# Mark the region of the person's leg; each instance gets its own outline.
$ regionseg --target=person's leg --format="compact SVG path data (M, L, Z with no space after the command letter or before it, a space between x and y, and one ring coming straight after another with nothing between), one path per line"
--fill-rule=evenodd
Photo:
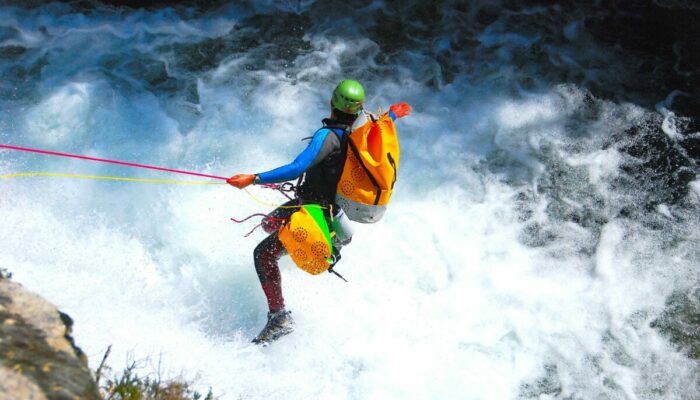
M289 206L298 204L298 200L292 200L269 214L263 220L261 224L264 230L271 234L254 249L254 260L256 271L267 299L269 311L267 324L252 342L258 344L266 344L293 331L293 320L290 312L286 310L282 293L281 276L278 264L278 260L287 253L284 247L277 237L277 232L280 228L298 208Z
M253 343L258 344L265 345L283 336L292 332L294 323L290 311L285 310L284 300L282 295L281 276L278 264L279 258L286 253L285 249L277 237L277 233L273 233L260 243L256 248L254 254L255 265L258 276L267 299L269 311L267 323L260 333L253 339Z
M277 237L277 233L273 233L261 242L254 250L254 261L257 274L267 299L269 310L273 313L284 308L284 301L282 293L281 280L281 276L278 263L279 258L286 253L285 249Z

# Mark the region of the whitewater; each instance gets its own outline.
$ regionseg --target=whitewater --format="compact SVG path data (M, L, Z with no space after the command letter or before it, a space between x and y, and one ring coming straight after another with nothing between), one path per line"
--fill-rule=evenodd
M111 344L110 363L116 370L135 358L145 373L160 368L163 377L181 376L225 399L698 399L700 364L688 349L694 344L676 341L668 332L682 329L699 307L700 181L694 176L698 169L679 144L678 116L667 108L672 96L652 100L653 106L591 94L590 86L622 91L615 83L616 68L600 68L614 58L581 29L577 10L557 20L546 7L505 7L483 21L475 16L481 2L468 7L454 1L404 17L410 7L373 3L258 2L200 10L185 7L136 10L93 4L0 5L0 143L114 159L225 176L265 171L292 161L328 113L329 94L342 78L359 79L367 90L366 108L376 113L404 100L413 106L414 114L397 122L403 153L391 207L379 224L359 225L337 268L348 284L328 273L311 277L285 257L281 263L284 298L296 321L296 332L263 349L249 343L265 324L267 307L253 264L252 251L265 233L243 237L255 224L236 225L229 220L273 209L229 185L183 186L41 177L0 179L0 267L10 269L15 280L53 302L76 321L73 334L95 368ZM77 160L0 150L0 175L24 172L51 172L175 179L175 175ZM662 176L644 172L652 148L637 158L632 150L652 138L680 154L679 167ZM285 198L253 186L249 192L264 203L280 204ZM546 41L546 35L517 19L535 16L557 40ZM689 317L675 313L678 298L690 308Z

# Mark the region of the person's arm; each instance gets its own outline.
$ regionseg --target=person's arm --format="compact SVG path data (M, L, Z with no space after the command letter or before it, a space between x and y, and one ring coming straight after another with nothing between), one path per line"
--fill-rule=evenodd
M306 149L296 157L294 161L289 164L279 167L269 171L253 175L247 174L241 174L231 177L227 182L235 187L242 188L254 183L276 183L288 181L297 178L306 171L321 161L334 150L331 142L327 139L329 134L331 134L331 130L326 128L322 128L315 133Z

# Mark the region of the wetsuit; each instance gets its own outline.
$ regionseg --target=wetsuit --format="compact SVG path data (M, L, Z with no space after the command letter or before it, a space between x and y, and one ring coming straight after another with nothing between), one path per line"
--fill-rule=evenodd
M334 204L336 189L342 173L347 153L347 135L345 125L335 120L323 119L324 126L315 133L306 149L290 164L257 175L256 183L278 183L292 180L304 175L302 183L297 187L297 198L283 205L288 207L300 204L320 204L326 207L332 204L334 209L339 210L338 206ZM277 236L277 231L296 209L282 207L276 209L263 220L262 227L270 235L257 246L254 252L255 268L268 301L269 310L274 312L284 308L284 302L281 285L281 276L278 265L279 258L287 253ZM396 115L392 112L388 112L392 119L396 121Z
M314 134L307 148L290 164L257 175L256 183L278 183L292 180L304 175L303 180L297 189L297 198L284 204L285 207L277 208L263 220L262 227L270 235L257 246L254 252L255 268L268 301L269 310L275 312L285 307L281 286L281 276L278 265L279 258L287 253L277 236L277 230L297 209L291 206L302 204L321 204L325 206L332 205L334 201L336 188L345 163L346 151L346 140L345 125L329 119L324 119L324 126Z

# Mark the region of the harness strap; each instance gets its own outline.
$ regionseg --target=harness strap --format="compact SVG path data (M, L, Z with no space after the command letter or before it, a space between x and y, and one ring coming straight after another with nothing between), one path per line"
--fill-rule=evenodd
M340 274L331 268L329 268L329 272L334 274L341 279L347 283L348 281Z
M333 254L332 254L331 258L332 260L328 270L329 273L332 273L347 283L348 281L340 274L334 270L334 268L341 258L341 254L334 248Z

